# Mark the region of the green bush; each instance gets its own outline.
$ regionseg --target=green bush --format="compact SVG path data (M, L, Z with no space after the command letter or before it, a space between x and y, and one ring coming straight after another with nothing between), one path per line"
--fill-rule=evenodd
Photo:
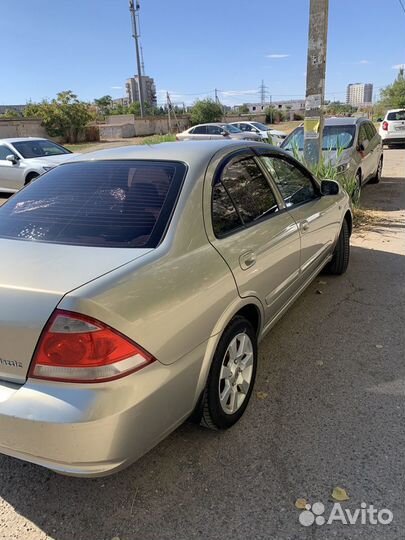
M348 176L344 173L339 172L340 158L344 150L343 148L339 148L336 150L329 150L329 154L334 153L336 158L336 162L332 164L331 159L326 159L322 152L319 163L315 164L307 162L302 151L300 151L297 147L293 147L293 156L312 172L312 173L319 181L328 179L338 181L348 194L354 206L358 206L359 202L359 192L357 180L354 176Z
M223 111L221 106L217 103L211 99L206 99L202 100L197 100L194 104L191 111L191 121L193 125L205 123L216 122L221 121L223 116Z

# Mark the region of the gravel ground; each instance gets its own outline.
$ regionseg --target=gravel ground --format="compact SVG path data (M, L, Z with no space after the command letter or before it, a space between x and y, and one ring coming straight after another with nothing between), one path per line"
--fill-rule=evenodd
M382 183L365 187L362 196L362 206L376 210L372 228L354 233L350 268L344 277L320 276L260 345L260 364L254 397L242 421L227 433L215 433L186 424L130 468L109 478L89 480L62 477L39 467L0 455L0 538L28 540L110 540L115 537L122 540L205 539L333 539L395 540L404 538L405 438L404 428L405 384L404 346L405 218L405 150L387 150L385 154L384 179ZM294 502L299 497L324 503L326 518L332 508L330 494L335 485L345 488L351 498L341 506L354 512L364 502L393 512L393 521L386 525L332 523L305 527L300 524Z

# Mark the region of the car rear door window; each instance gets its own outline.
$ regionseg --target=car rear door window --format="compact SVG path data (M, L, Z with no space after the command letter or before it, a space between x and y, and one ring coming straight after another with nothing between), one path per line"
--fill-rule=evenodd
M285 202L287 208L306 203L318 198L319 195L313 180L299 168L289 161L282 158L266 156L262 156L261 159L265 167L269 171L277 186Z
M207 133L213 135L222 135L220 134L224 131L222 127L209 125L208 127L207 125Z
M207 126L198 126L196 127L195 127L192 133L195 134L206 134L207 132Z
M216 237L224 236L232 231L241 227L243 223L229 195L224 186L221 182L217 182L213 187L212 198L212 221L214 233Z
M230 162L225 166L221 176L221 182L225 187L244 225L246 225L278 212L279 208L274 195L266 178L253 158L240 158Z
M0 237L22 240L64 244L109 247L155 247L160 241L169 222L186 170L185 164L177 162L144 161L136 160L111 161L101 161L68 163L57 167L45 174L0 207Z

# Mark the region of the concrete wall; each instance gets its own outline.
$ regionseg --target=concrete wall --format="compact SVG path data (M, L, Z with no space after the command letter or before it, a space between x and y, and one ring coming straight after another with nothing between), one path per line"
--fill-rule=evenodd
M120 138L127 138L135 136L135 128L133 123L127 123L125 124L106 124L98 126L101 140Z
M266 123L266 115L264 114L245 114L243 115L227 115L225 121L229 123L233 122L248 121L254 121L262 123Z
M18 119L14 120L10 119L0 119L0 138L21 137L26 137L30 136L35 137L48 137L47 133L44 127L41 126L41 120L33 119Z
M127 115L114 115L106 118L106 124L99 125L101 138L110 138L137 136L147 136L155 134L165 134L169 133L169 125L167 116L150 116L142 119L133 115L129 114ZM172 119L172 131L182 131L186 129L191 125L189 116L178 116L179 130L173 117ZM119 125L133 126L134 130L134 135L106 135L110 133L119 133ZM114 130L109 130L107 126L114 126Z

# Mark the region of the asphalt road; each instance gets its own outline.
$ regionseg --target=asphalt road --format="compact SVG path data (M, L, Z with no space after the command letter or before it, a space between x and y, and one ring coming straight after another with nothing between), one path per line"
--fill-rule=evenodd
M332 539L396 540L405 538L405 366L404 362L405 206L405 150L385 151L384 181L380 184L364 187L362 205L375 210L373 228L356 232L352 240L352 253L349 271L342 277L320 276L260 345L260 362L255 393L243 420L227 433L215 433L187 423L130 468L112 477L89 480L62 477L39 467L0 456L0 538L31 540L50 538L59 540L164 539ZM363 502L394 513L391 524L343 524L339 522L305 527L299 523L295 500L303 496L311 503L324 502L327 518L332 508L330 494L335 485L345 488L351 498L341 506L354 512Z

